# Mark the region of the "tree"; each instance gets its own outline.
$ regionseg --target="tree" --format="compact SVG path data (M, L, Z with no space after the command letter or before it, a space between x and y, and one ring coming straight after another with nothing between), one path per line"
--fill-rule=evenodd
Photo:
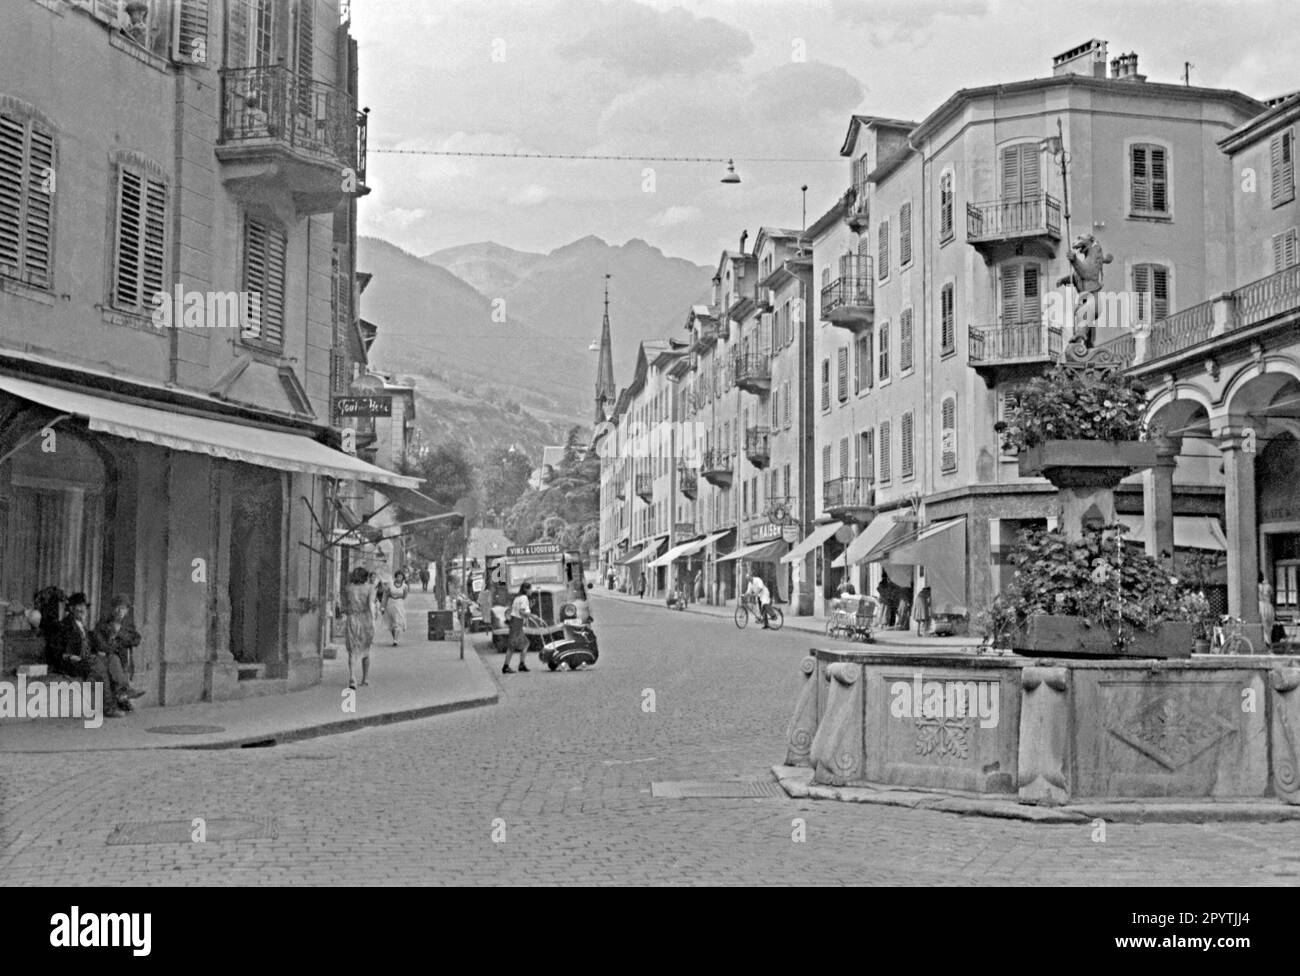
M599 519L599 459L588 454L581 427L572 427L566 437L564 452L550 480L540 489L530 488L521 495L506 517L506 532L517 544L525 544L542 539L558 541L564 548L587 552L597 544Z
M497 447L489 451L479 464L479 481L484 509L498 516L506 514L526 491L531 470L531 462L526 453L511 447Z
M420 491L436 502L451 507L474 494L476 487L472 462L468 449L458 441L422 449L406 456L400 466L401 473L425 480ZM451 558L463 552L465 537L461 521L449 519L412 527L417 557L426 562L436 562L440 568L437 591L440 606L445 605L447 573ZM403 522L423 517L425 513L398 507Z

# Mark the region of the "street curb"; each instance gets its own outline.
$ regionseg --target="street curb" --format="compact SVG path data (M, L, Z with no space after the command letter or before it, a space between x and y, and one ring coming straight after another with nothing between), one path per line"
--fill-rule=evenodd
M812 769L777 765L771 768L779 784L791 798L861 803L1047 824L1090 823L1099 819L1109 823L1141 824L1152 823L1271 822L1300 821L1300 807L1279 802L1185 802L1162 804L1149 804L1129 802L1080 804L1057 807L1043 807L1021 804L1011 800L982 799L938 792L911 790L883 785L833 787L811 784Z

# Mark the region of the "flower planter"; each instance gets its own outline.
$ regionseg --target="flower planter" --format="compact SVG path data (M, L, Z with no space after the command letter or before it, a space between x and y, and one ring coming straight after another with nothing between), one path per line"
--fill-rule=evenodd
M1153 467L1156 462L1156 446L1153 442L1129 440L1111 441L1085 440L1049 440L1025 449L1019 456L1019 469L1022 476L1038 475L1046 478L1058 488L1115 488L1122 479L1135 471Z
M1166 621L1149 631L1135 631L1125 628L1125 634L1129 639L1121 649L1113 645L1115 632L1104 627L1090 626L1083 617L1052 614L1030 614L1022 628L1011 635L1010 640L1013 651L1026 656L1115 658L1189 658L1193 647L1195 626L1192 622Z

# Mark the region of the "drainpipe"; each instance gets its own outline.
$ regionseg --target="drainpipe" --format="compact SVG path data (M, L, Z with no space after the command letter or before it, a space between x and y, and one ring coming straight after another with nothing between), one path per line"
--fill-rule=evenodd
M923 435L921 439L926 459L924 468L925 474L922 484L922 498L934 488L932 438L932 407L930 389L933 365L929 352L931 340L931 290L929 280L930 267L929 230L927 201L930 185L929 180L930 162L924 154L916 145L910 132L907 140L910 148L922 156L922 184L920 193L922 238L921 242L922 270L923 315L920 331L923 368L922 373ZM919 592L922 580L914 580L915 592ZM954 177L954 223L956 222L955 191L955 181ZM956 308L954 299L954 332L956 327ZM968 600L970 576L968 566L967 575ZM918 333L914 323L913 338Z

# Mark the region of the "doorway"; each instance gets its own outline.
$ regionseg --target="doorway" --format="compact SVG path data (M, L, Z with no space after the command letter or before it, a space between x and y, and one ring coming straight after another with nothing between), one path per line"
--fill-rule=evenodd
M283 582L283 475L276 471L242 466L234 481L236 495L232 505L229 593L231 613L230 632L230 650L236 662L250 667L240 669L240 678L280 677L283 640L281 634Z

